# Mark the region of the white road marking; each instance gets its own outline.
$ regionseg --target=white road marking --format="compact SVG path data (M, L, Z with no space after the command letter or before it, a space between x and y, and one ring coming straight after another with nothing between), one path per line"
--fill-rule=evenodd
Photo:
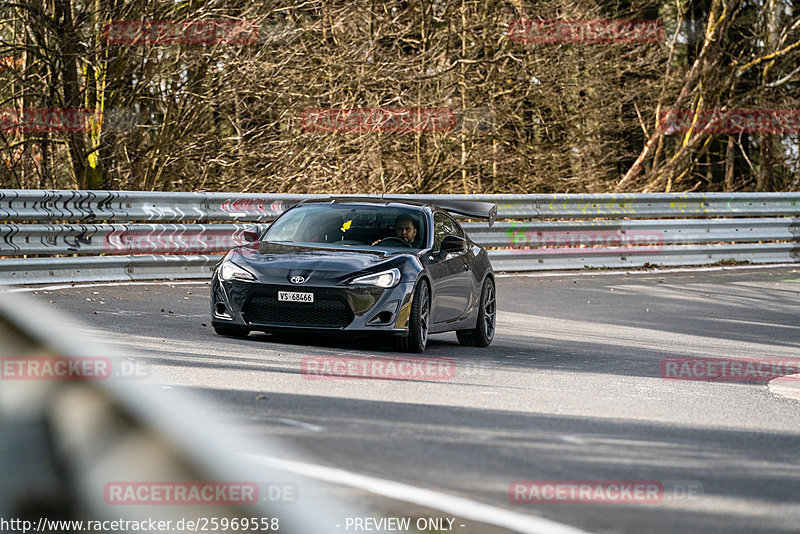
M665 347L669 347L671 357L685 357L689 356L730 358L735 357L752 359L754 354L768 355L772 358L797 359L797 346L775 345L770 343L708 337L702 335L663 331L654 326L653 328L615 325L600 322L596 318L595 322L539 316L514 312L502 312L498 313L498 332L504 336L536 338L538 343L545 339L551 339L561 343L565 340L588 343L598 348L604 345L611 347L618 351L623 347L664 352ZM658 373L658 367L655 363L654 373Z
M584 445L588 442L580 438L574 436L566 435L562 435L564 436L560 436L560 439L565 442L574 444L579 445Z
M441 511L465 519L496 526L527 534L587 534L586 532L571 526L543 518L519 513L476 501L406 484L359 474L336 468L260 455L245 455L246 459L252 463L286 471L310 478L334 484L358 489L393 499Z
M798 400L800 400L800 374L794 374L776 378L768 382L768 389L774 394L787 398Z
M282 422L288 425L303 428L315 432L319 432L325 429L324 427L291 419L285 418L279 418L278 421Z

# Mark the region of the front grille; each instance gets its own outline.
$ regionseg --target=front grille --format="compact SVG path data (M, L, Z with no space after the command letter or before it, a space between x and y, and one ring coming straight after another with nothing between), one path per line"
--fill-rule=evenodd
M243 319L250 324L272 324L286 326L310 326L343 328L350 324L354 317L349 307L342 301L334 299L319 299L312 303L282 302L277 300L277 296L255 296L248 300L243 309Z

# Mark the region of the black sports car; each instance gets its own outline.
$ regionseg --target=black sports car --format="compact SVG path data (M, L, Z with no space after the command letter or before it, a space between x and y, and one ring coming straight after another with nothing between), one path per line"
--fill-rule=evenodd
M443 201L436 206L404 200L347 197L303 201L281 214L261 236L255 230L244 233L248 244L232 249L215 268L211 288L212 325L220 336L246 336L252 331L300 331L378 333L396 336L400 350L419 353L425 349L429 334L455 330L460 344L481 347L491 344L496 328L496 295L493 271L485 249L472 242L450 212L494 222L496 205L469 201Z

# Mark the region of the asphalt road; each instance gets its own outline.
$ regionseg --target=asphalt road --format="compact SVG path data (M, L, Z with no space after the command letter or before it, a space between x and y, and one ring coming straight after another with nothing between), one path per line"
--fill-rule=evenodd
M288 338L254 334L245 340L217 337L210 326L208 284L149 284L38 290L36 296L90 326L85 334L147 355L152 380L171 387L193 390L252 434L278 436L317 463L467 498L524 514L547 518L592 532L720 532L797 532L800 528L800 402L771 394L764 382L666 380L659 365L665 358L800 358L800 269L775 268L703 272L500 277L498 281L498 332L489 349L461 348L452 334L432 337L425 357L454 358L456 375L448 380L311 380L301 374L301 360L313 356L390 357L399 355L376 339ZM652 504L514 504L509 501L509 485L516 480L658 480L665 488L662 501Z

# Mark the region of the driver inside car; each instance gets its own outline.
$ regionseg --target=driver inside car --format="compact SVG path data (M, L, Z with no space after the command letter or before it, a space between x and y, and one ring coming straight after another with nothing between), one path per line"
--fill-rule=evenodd
M395 222L395 236L413 246L418 232L413 217L409 215L399 215ZM383 238L372 243L373 246L387 238Z

